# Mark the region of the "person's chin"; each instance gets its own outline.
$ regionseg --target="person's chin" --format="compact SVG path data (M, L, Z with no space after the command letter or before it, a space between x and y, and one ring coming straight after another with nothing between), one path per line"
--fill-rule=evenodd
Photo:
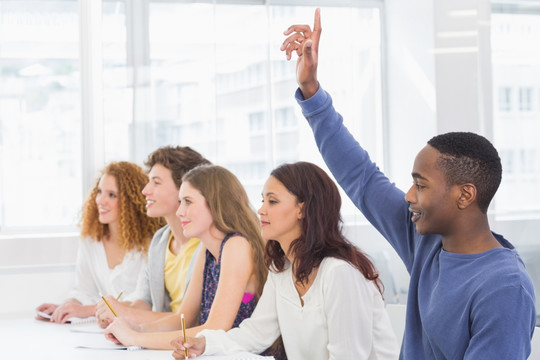
M101 217L100 215L99 219L98 219L101 224L105 225L109 224L110 220L105 217Z
M427 233L426 228L422 226L421 222L417 222L415 223L416 231L417 233L423 236L428 234Z
M153 209L149 208L151 209L147 209L147 216L150 217L155 218L163 216L161 215Z
M416 232L421 235L424 236L428 235L439 234L435 231L431 230L425 226L418 226L417 224L416 228Z

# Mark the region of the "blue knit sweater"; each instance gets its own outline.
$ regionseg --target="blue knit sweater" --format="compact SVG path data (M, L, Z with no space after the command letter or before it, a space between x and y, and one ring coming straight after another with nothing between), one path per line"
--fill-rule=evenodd
M368 154L356 141L343 124L342 117L334 110L330 95L321 88L309 100L304 100L300 90L296 94L296 98L314 133L316 142L326 163L340 185L373 226L387 239L406 265L410 277L405 330L400 359L415 360L429 359L508 360L526 359L531 352L530 341L534 330L536 317L534 288L523 263L512 244L497 234L493 234L503 247L476 254L464 254L450 253L443 250L441 235L421 235L417 233L402 191L396 188L370 159Z

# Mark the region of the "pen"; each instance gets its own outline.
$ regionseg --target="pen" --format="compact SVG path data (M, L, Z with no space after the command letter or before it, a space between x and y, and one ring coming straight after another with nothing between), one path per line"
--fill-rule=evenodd
M117 314L116 313L109 303L103 295L102 298L103 300L109 308L111 310L115 317L117 317Z
M181 314L181 325L183 336L183 342L185 345L186 339L185 324L184 315L185 314ZM184 351L185 359L187 360L188 358L188 351L186 348Z

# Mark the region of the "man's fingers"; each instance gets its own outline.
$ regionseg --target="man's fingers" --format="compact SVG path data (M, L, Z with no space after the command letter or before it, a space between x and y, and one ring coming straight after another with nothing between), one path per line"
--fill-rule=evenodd
M307 56L311 57L312 55L312 49L313 41L310 39L308 39L304 45L304 52Z
M299 33L293 33L295 34L291 35L284 40L281 47L281 50L285 50L288 46L295 44L298 45L302 44L305 40L307 38L303 35Z
M315 19L314 26L311 38L313 42L312 47L314 51L318 51L318 46L322 31L320 16L320 10L318 7L315 12Z
M320 10L320 8L317 8L315 11L314 22L313 32L320 32L321 30Z
M301 56L303 52L303 47L302 45L295 42L293 42L288 44L287 43L286 47L282 48L285 52L288 60L290 60L293 52L296 52L298 56Z
M311 33L311 27L308 25L291 25L289 28L284 31L284 35L288 35L294 32L298 32L307 35Z

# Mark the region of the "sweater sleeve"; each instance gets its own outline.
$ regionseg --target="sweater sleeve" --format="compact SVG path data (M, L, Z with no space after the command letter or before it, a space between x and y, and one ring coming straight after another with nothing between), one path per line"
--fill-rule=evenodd
M250 318L245 319L238 327L225 332L222 330L203 330L196 336L205 336L206 342L205 355L224 354L232 354L242 352L261 353L272 345L275 340L279 337L280 332L276 309L276 293L271 274L269 274L260 299L255 309Z
M367 151L363 149L344 125L342 116L335 111L329 94L320 87L317 93L309 99L304 100L300 91L296 91L296 99L301 107L302 111L313 131L318 148L324 160L337 181L352 201L362 212L368 220L391 244L405 263L406 267L410 272L414 256L415 239L418 235L415 231L408 208L408 203L404 200L405 193L394 186L371 160Z
M505 286L500 287L480 298L472 310L471 321L471 337L464 356L464 360L488 360L492 359L509 360L526 360L531 352L531 339L534 331L536 318L534 303L534 295L522 286Z

